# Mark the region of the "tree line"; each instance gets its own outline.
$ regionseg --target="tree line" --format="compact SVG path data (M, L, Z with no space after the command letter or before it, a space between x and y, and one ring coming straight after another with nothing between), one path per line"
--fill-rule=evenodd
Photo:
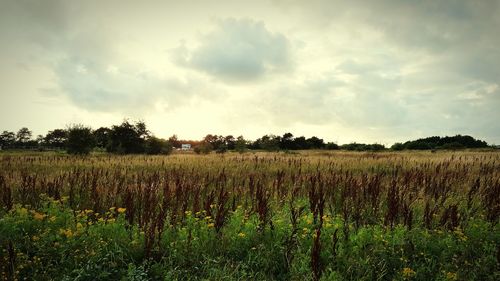
M79 124L70 125L65 129L56 129L48 132L45 136L40 135L33 139L31 131L27 128L21 128L17 133L5 131L0 135L0 147L3 149L37 149L44 150L48 149L59 150L65 150L71 154L87 154L96 149L104 150L110 153L121 154L136 154L140 153L155 154L169 154L172 150L172 146L168 140L155 137L147 128L145 123L141 121L133 123L126 120L120 124L109 127L101 127L95 130L87 126Z
M269 134L261 137L253 141L247 140L242 136L222 135L208 134L201 140L179 140L175 134L167 139L155 137L147 128L143 121L133 122L125 120L120 124L109 127L101 127L95 130L87 126L78 124L70 125L65 129L55 129L48 132L45 136L39 135L34 139L31 131L25 127L16 132L4 131L0 136L0 149L14 149L65 150L71 154L87 154L95 149L117 154L169 154L175 149L180 149L183 144L190 144L194 151L199 154L207 154L213 151L217 153L223 153L227 151L236 151L241 153L250 150L286 151L316 149L335 150L364 151L403 150L407 149L418 150L480 148L488 147L487 143L466 135L461 135L441 137L436 136L409 141L402 143L396 143L389 148L381 144L352 143L341 145L331 142L326 142L322 139L315 136L307 138L303 136L296 137L291 133L286 133L281 136Z

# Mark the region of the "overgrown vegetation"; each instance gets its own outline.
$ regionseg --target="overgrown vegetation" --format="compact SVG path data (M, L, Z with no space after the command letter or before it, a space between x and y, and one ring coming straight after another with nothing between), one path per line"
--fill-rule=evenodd
M194 156L189 154L175 154L168 157L135 155L125 156L100 155L82 158L48 153L2 153L0 161L0 278L6 280L197 280L498 280L500 276L500 155L496 152L398 152L363 153L355 152L314 152L300 155L268 153Z

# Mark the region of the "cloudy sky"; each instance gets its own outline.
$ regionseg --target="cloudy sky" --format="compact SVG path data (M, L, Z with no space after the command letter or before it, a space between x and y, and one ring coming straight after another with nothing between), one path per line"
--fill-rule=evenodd
M500 0L411 1L407 0L359 1L278 1L128 1L0 0L0 130L16 130L26 125L37 134L72 123L83 123L95 128L119 123L125 118L144 120L155 135L165 138L175 133L181 138L198 139L209 133L241 135L253 139L269 133L282 134L289 131L295 135L316 136L340 143L355 141L387 144L430 135L470 134L492 143L500 143Z

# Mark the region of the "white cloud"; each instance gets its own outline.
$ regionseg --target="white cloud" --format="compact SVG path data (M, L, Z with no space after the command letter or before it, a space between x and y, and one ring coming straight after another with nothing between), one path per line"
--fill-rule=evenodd
M268 74L283 72L289 70L291 66L290 53L290 44L287 38L283 35L279 33L273 33L267 29L264 23L248 19L231 19L218 20L216 28L209 33L202 36L198 46L190 50L183 46L177 48L175 61L183 65L209 74L218 79L226 81L252 81Z

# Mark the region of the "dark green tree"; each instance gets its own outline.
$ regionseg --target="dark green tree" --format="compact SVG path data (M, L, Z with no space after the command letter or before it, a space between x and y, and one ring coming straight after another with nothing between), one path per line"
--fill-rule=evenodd
M66 130L62 129L54 129L56 130L49 131L44 138L44 142L47 146L55 148L59 148L61 149L65 147L66 145L67 140L68 136L68 132Z
M16 136L16 140L19 144L24 145L31 139L32 135L32 133L28 128L24 127L17 132Z
M95 139L91 128L80 124L72 125L67 129L67 152L70 154L76 154L85 155L90 153L95 146Z
M16 140L16 136L14 132L7 131L3 131L1 135L0 136L0 147L3 149L10 147L14 145Z
M152 136L147 139L146 144L146 153L149 154L158 154L167 155L171 153L173 149L172 145L166 140Z
M106 148L110 137L111 129L106 127L101 127L94 131L93 130L93 134L96 140L96 146L100 148Z
M112 126L111 130L109 134L109 138L108 143L106 148L108 152L116 153L120 154L141 153L145 152L145 144L148 133L144 123L140 122L133 124L126 120L120 125L116 126Z

